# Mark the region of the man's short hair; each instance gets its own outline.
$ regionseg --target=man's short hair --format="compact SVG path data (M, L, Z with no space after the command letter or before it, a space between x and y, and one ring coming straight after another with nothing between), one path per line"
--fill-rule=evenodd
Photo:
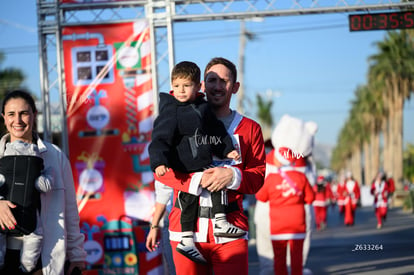
M236 83L237 79L237 71L236 67L233 62L232 62L229 60L222 57L216 57L212 59L211 59L209 63L206 66L204 73L204 80L206 77L208 72L211 67L218 64L222 64L223 65L229 69L233 78L232 81L233 84Z

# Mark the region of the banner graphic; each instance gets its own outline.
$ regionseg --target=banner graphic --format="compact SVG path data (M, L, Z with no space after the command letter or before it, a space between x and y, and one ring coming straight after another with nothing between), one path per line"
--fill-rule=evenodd
M162 270L161 257L160 253L147 253L145 247L145 237L155 204L153 176L149 166L148 148L152 129L153 99L151 65L151 51L149 26L146 19L133 22L125 23L65 27L62 31L67 107L67 119L69 142L69 155L73 171L81 220L81 228L86 237L85 248L88 254L88 268L96 270L97 274L158 274L157 270Z

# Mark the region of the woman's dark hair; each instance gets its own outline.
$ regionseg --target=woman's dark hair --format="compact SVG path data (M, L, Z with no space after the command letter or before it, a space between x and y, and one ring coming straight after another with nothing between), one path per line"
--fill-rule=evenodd
M27 92L23 90L14 90L9 92L8 92L3 100L2 107L2 112L3 116L5 114L4 112L5 106L10 99L14 99L21 98L25 100L28 103L32 110L35 115L37 112L37 110L34 99L33 98L30 93Z
M37 110L34 99L33 98L30 93L27 92L23 90L13 90L9 92L8 92L3 100L2 105L2 109L1 111L4 116L5 107L7 103L10 99L16 99L20 98L26 101L29 105L31 108L33 113L37 115ZM32 128L33 134L33 139L34 141L36 139L37 127L36 115L33 124L33 130Z

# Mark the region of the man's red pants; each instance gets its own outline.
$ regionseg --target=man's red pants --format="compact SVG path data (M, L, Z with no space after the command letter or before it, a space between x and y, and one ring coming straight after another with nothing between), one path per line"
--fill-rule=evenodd
M216 275L228 275L232 274L243 275L248 275L248 245L246 239L238 239L227 243L219 244L214 244L214 239L213 232L210 225L208 236L208 242L204 243L196 243L197 248L207 261L208 263L204 265L202 264L197 264L175 250L179 242L171 241L172 252L177 275L210 275L214 273Z

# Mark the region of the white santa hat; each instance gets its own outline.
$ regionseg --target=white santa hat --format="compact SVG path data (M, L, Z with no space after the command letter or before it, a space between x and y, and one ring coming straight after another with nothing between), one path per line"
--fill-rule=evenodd
M276 148L274 153L279 162L283 165L289 165L297 167L302 167L306 166L305 156L296 153L290 149L286 147L279 147L277 150Z
M287 115L283 115L273 132L271 138L272 144L275 149L275 154L279 161L283 164L291 161L284 159L285 154L280 154L280 148L289 148L291 151L297 158L301 156L304 157L311 155L313 149L314 137L317 131L318 127L316 123L312 121L306 122L297 118Z

